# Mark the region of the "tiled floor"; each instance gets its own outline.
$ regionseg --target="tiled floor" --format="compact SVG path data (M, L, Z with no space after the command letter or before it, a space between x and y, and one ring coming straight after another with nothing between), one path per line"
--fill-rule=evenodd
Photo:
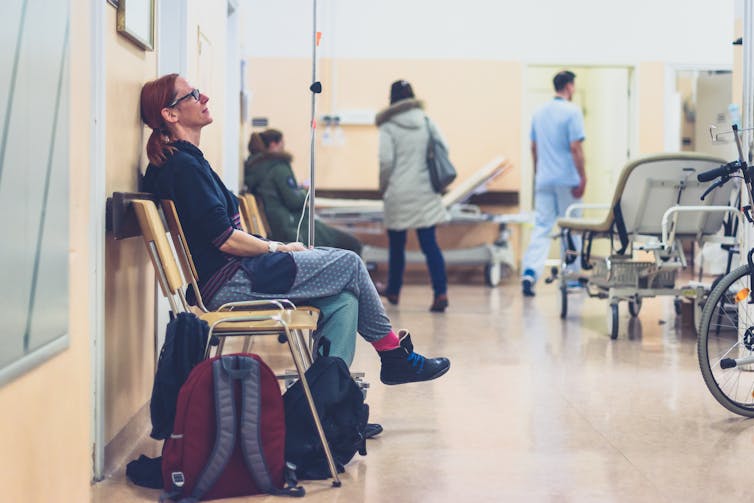
M396 327L410 327L417 351L430 355L448 355L452 361L451 371L436 382L390 387L380 385L378 360L370 346L360 340L354 368L365 371L372 386L367 396L374 420L384 424L385 433L368 443L369 454L348 464L342 488L330 488L326 482L306 483L308 502L501 502L668 501L699 502L752 499L754 484L747 475L754 462L754 422L732 415L715 402L703 384L696 359L695 336L687 320L676 319L670 299L646 300L639 319L630 321L623 304L619 339L611 342L606 334L606 301L571 295L568 320L559 319L560 297L555 286L540 286L537 298L523 299L515 282L495 289L479 286L451 286L449 310L444 315L427 313L431 295L429 287L409 286L403 292L400 306L387 306ZM122 470L93 488L94 503L156 501L159 492L140 489L125 481ZM227 501L281 501L272 496ZM270 359L273 367L287 365L282 356ZM156 445L144 445L139 452L156 452ZM274 346L256 346L260 353Z

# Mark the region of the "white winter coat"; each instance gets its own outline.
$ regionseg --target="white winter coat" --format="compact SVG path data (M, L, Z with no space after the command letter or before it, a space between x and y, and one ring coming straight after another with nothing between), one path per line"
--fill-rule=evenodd
M377 114L376 120L379 130L380 191L383 197L385 228L392 230L403 230L429 227L448 220L449 217L442 203L441 196L433 191L427 166L426 157L429 135L421 102L414 99L405 99L397 102ZM430 118L429 122L433 135L445 144L437 128Z

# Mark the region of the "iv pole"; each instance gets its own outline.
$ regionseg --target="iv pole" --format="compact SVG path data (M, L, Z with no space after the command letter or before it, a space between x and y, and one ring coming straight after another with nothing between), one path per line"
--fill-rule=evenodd
M312 83L310 87L311 95L310 148L309 204L308 227L309 231L308 238L308 246L313 247L315 243L315 179L316 174L315 163L316 121L316 95L322 93L322 85L317 79L317 49L321 35L317 30L317 0L313 0L313 26L312 61Z

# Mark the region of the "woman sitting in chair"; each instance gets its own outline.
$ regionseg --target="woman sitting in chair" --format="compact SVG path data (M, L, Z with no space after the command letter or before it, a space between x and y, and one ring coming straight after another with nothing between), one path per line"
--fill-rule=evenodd
M160 198L174 200L199 277L199 289L208 307L214 310L226 302L285 297L298 302L350 292L358 300L358 332L377 349L381 362L381 382L391 385L435 379L446 373L450 365L448 358L426 358L414 352L409 333L401 331L400 337L393 330L377 292L361 259L351 251L332 248L307 248L300 242L284 243L260 239L241 230L237 201L210 166L199 147L202 128L213 121L207 105L209 98L175 73L144 84L141 93L141 118L153 130L147 144L147 153L150 163L145 178L145 187Z
M291 166L292 156L286 151L283 135L280 131L269 129L263 132L252 134L248 145L250 155L245 164L244 182L250 192L261 197L264 207L264 212L270 228L270 239L287 242L297 240L299 228L301 241L308 242L308 209L303 209L307 198L306 190L300 189ZM327 246L349 250L361 255L362 243L352 235L317 220L315 224L315 245L320 246Z

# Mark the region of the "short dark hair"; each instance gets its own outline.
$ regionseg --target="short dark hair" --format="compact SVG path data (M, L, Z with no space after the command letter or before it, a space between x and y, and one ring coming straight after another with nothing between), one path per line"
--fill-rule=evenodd
M573 83L576 75L572 71L565 70L558 73L554 76L553 81L554 88L556 92L562 91L566 86L568 84Z
M392 83L391 87L390 96L390 103L391 105L396 102L401 100L415 97L411 84L407 81L402 79Z

